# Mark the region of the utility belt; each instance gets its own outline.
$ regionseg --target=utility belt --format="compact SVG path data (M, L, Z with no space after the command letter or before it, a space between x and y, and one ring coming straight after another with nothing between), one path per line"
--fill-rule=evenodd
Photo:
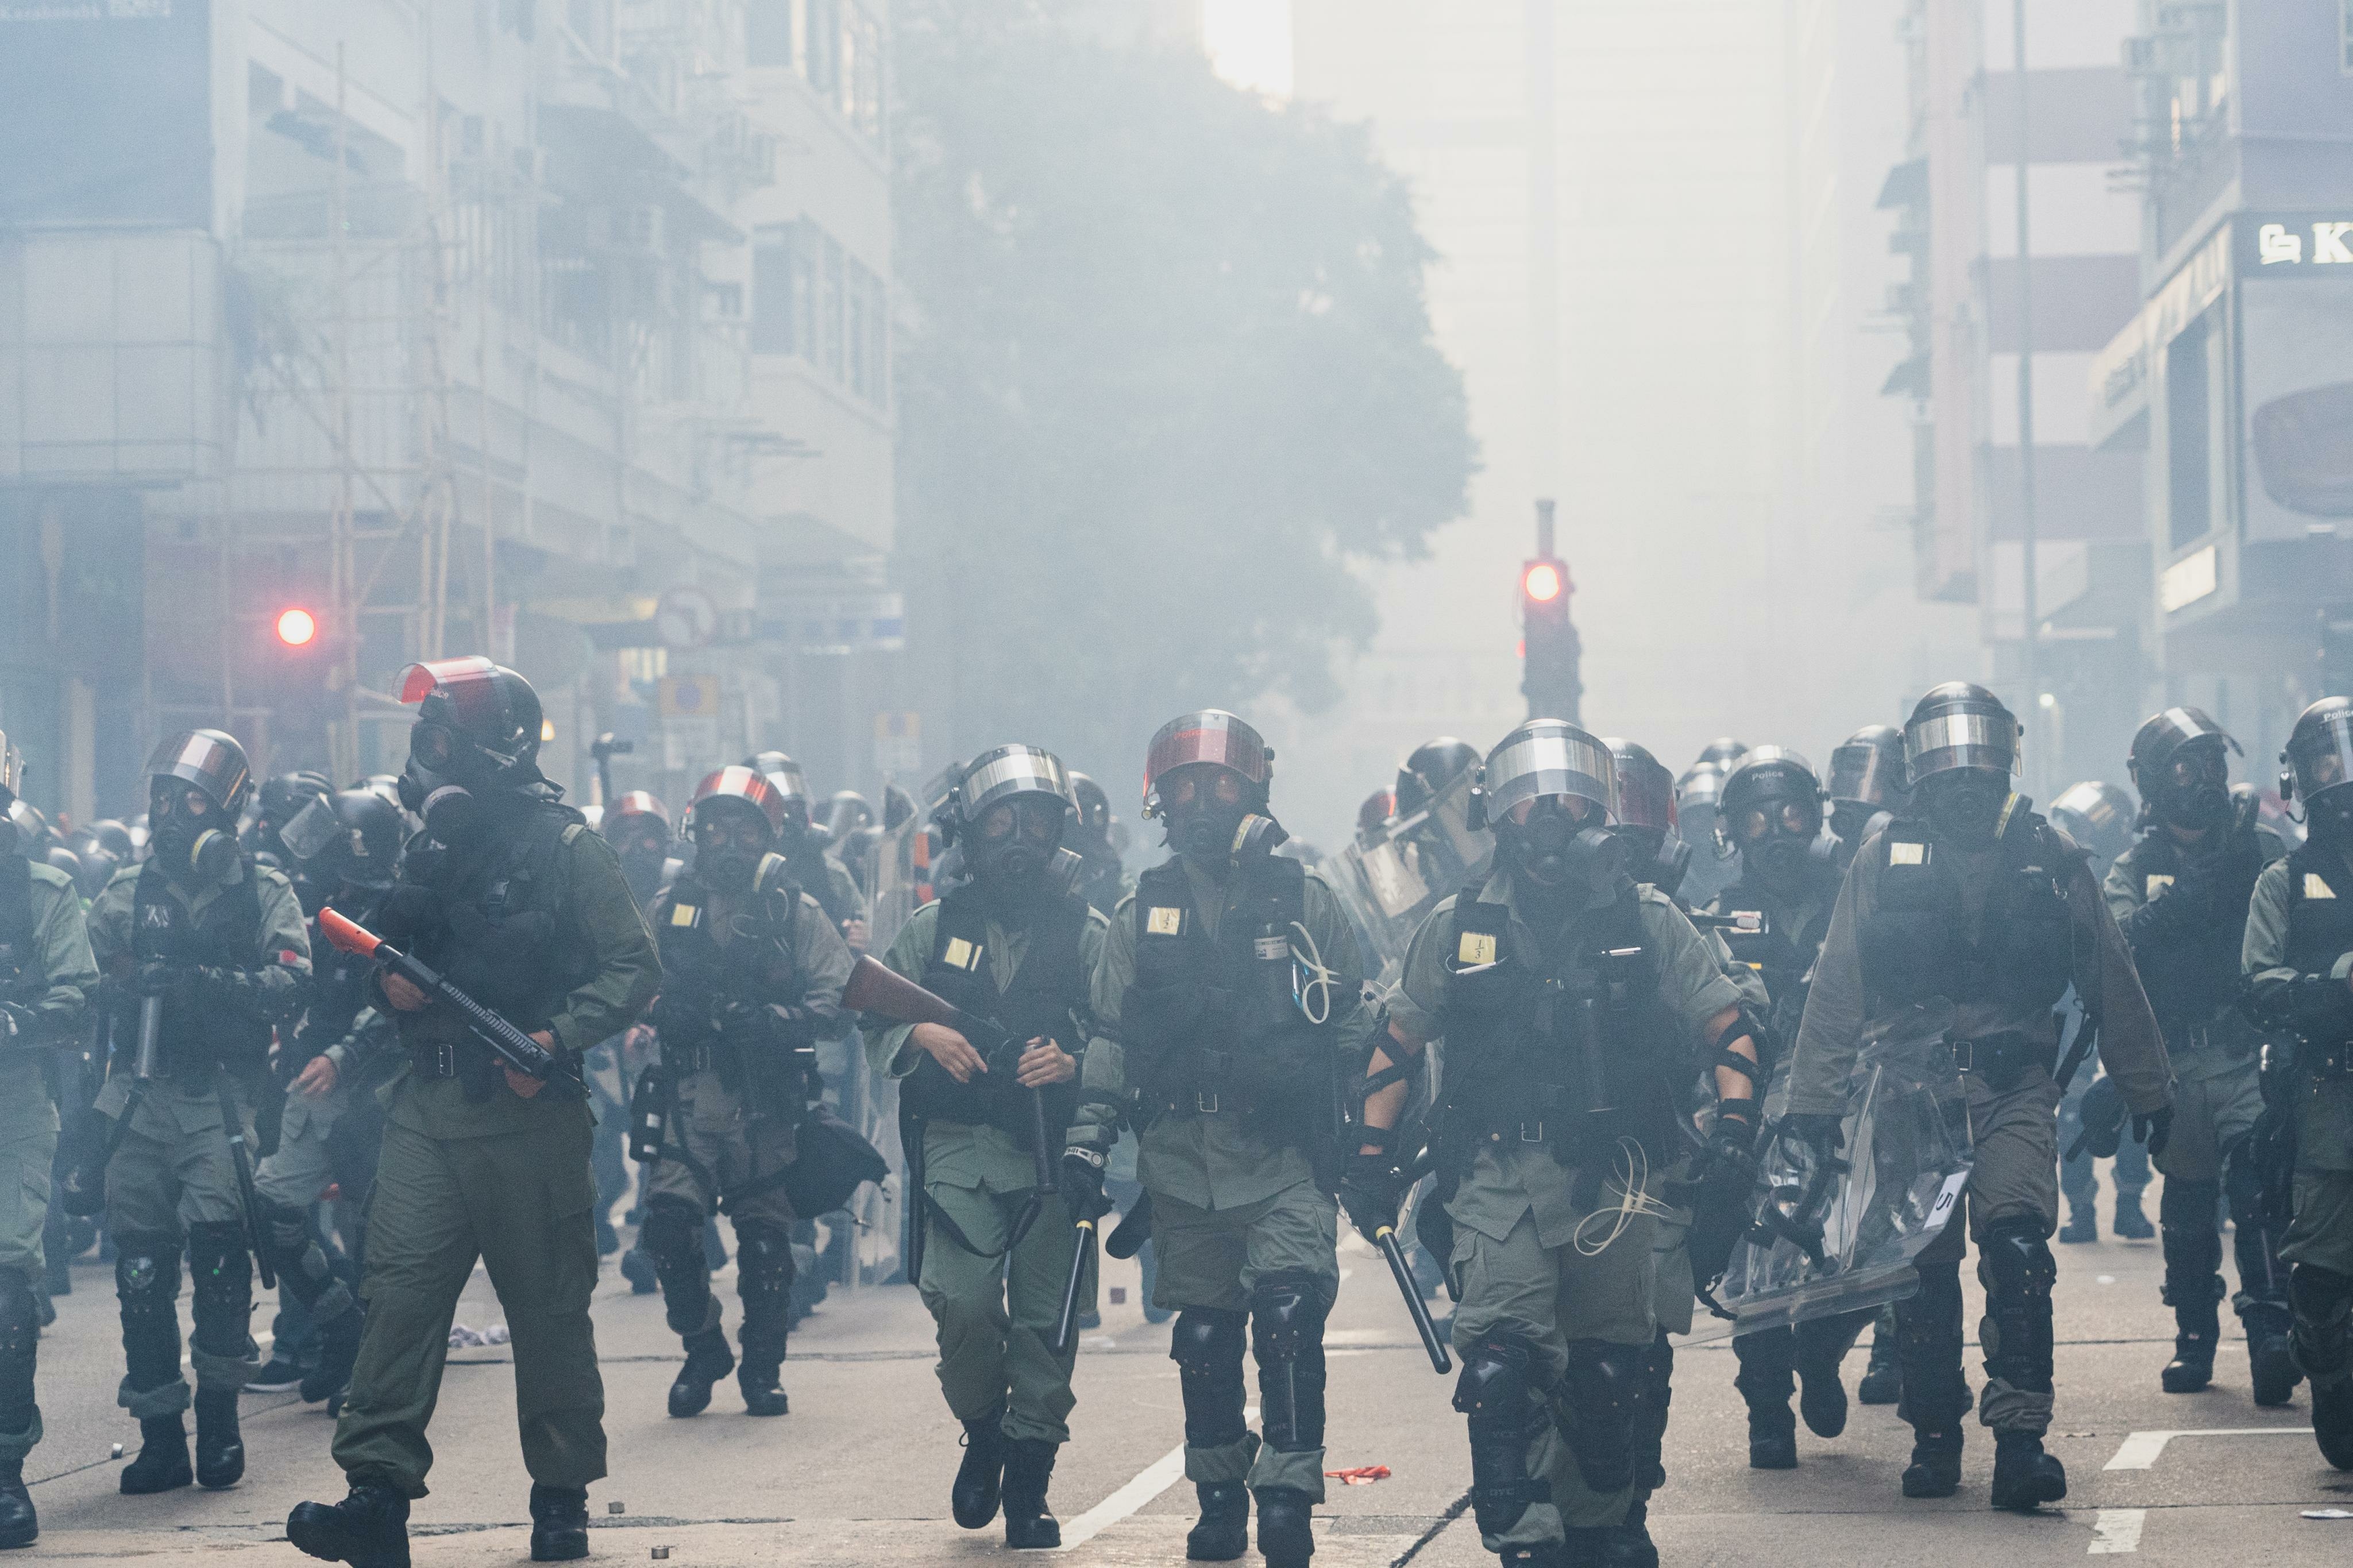
M2302 1042L2295 1054L2297 1071L2316 1079L2330 1080L2353 1078L2353 1040L2340 1040L2325 1045L2308 1039Z
M2056 1066L2057 1043L2038 1041L2022 1031L2010 1030L1975 1039L1955 1039L1949 1044L1957 1070L1980 1079L1998 1094L2013 1090L2031 1068L2039 1066L2048 1073Z
M1197 1050L1192 1053L1192 1071L1172 1076L1175 1081L1156 1084L1138 1093L1139 1108L1153 1121L1164 1116L1185 1118L1198 1116L1248 1116L1260 1109L1256 1098L1238 1091L1232 1085L1238 1058L1231 1051Z
M2232 1012L2224 1012L2196 1022L2160 1019L2160 1033L2169 1051L2178 1055L2211 1052L2234 1059L2253 1059L2260 1051L2262 1037Z

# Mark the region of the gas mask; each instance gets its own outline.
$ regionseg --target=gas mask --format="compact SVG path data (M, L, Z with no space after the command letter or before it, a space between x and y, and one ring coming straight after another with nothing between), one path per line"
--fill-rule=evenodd
M1687 874L1692 858L1692 847L1686 841L1654 829L1620 829L1620 837L1625 841L1628 873L1636 880L1651 886L1669 898L1673 898Z
M1543 796L1533 803L1524 822L1507 814L1494 824L1499 851L1514 869L1543 888L1598 887L1613 879L1624 867L1625 847L1620 838L1599 825L1598 812L1590 825L1581 824L1560 796Z
M412 727L410 753L398 781L397 790L402 806L422 819L432 838L445 845L456 845L478 832L489 814L479 791L493 782L497 766L480 748L451 726L431 720L421 720Z
M2353 789L2340 785L2325 790L2306 805L2307 834L2312 840L2343 850L2353 849Z
M989 808L964 837L967 862L978 882L999 891L1034 890L1059 847L1067 810L1060 801L1035 795L1002 801Z
M1839 839L1847 844L1859 846L1877 827L1890 818L1890 814L1883 808L1865 802L1842 800L1832 803L1829 823Z
M1220 867L1240 849L1252 810L1249 787L1240 774L1223 767L1196 766L1176 772L1160 787L1160 811L1166 823L1167 844L1182 856L1199 864Z
M2158 813L2168 825L2189 830L2211 829L2228 825L2233 815L2228 783L2228 761L2218 747L2185 745L2176 753L2154 802Z
M716 893L739 896L751 891L771 840L765 819L738 803L734 808L695 824L695 876ZM713 804L707 802L698 809L698 817Z
M649 901L659 892L661 876L668 860L668 845L665 839L649 834L633 837L624 843L617 852L617 858L633 895L641 905Z
M150 852L171 878L185 886L200 886L221 880L238 861L238 846L225 814L195 787L174 782L157 789L150 798Z
M1966 769L1935 775L1925 785L1927 819L1938 836L1966 849L1990 847L2011 793L2006 777L1980 769Z

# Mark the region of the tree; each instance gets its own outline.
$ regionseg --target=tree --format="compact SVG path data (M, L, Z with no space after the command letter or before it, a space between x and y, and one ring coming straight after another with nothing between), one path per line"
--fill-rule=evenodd
M1370 637L1376 615L1352 563L1420 555L1430 531L1461 514L1476 458L1461 378L1433 343L1422 279L1433 254L1418 232L1405 184L1373 156L1366 133L1303 106L1277 106L1222 84L1196 54L1112 47L1062 24L1046 0L902 0L897 11L896 269L904 299L898 359L900 568L910 595L910 637L961 753L1014 738L1061 748L1073 765L1131 777L1151 728L1189 706L1248 707L1272 691L1312 711L1334 700L1333 654Z

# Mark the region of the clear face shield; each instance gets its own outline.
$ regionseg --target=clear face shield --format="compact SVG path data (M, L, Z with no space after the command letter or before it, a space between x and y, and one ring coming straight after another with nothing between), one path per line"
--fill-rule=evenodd
M2287 777L2315 828L2333 831L2342 825L2353 825L2353 792L2341 787L2353 779L2353 709L2323 713L2298 724L2286 747Z

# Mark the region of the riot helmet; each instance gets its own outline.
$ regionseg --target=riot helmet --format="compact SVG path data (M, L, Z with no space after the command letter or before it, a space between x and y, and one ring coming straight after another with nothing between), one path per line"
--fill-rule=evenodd
M641 905L649 903L659 890L663 872L672 852L674 833L667 806L649 791L635 790L623 793L604 814L598 825L599 833L614 849L635 897Z
M1410 816L1425 809L1457 779L1476 768L1482 759L1472 745L1452 736L1440 736L1419 745L1398 767L1395 783L1393 814L1399 817Z
M2194 831L2221 826L2232 819L2228 752L2240 750L2237 742L2200 709L2184 706L2167 709L2146 721L2135 736L2128 757L2129 774L2148 815L2170 826Z
M1193 860L1220 863L1255 840L1270 850L1279 839L1264 841L1267 805L1274 754L1254 729L1230 711L1206 710L1185 714L1164 724L1149 742L1145 770L1144 816L1162 819L1169 846Z
M894 832L916 815L916 805L913 796L902 787L894 782L886 782L883 790L883 816L881 827L884 833ZM1072 774L1074 780L1081 775Z
M368 789L353 789L311 801L280 831L280 839L297 863L305 879L326 896L343 887L378 892L394 885L407 826L400 808Z
M1692 847L1679 837L1674 776L1645 748L1624 738L1603 738L1615 762L1620 818L1616 832L1630 843L1629 874L1672 897L1688 868Z
M1779 746L1763 745L1747 752L1723 780L1715 827L1727 850L1740 853L1745 869L1770 888L1788 892L1797 889L1823 837L1823 793L1810 763L1799 753Z
M2345 787L2353 778L2353 700L2333 695L2308 705L2295 722L2281 756L2283 766L2280 793L2284 800L2301 800L2312 838L2341 847L2353 843L2353 790Z
M2138 813L2130 794L2119 786L2099 781L2085 781L2070 786L2052 800L2049 817L2078 846L2093 855L2094 871L2104 875L2107 866L2130 846L2133 824Z
M1909 810L1910 803L1903 732L1891 725L1870 725L1857 731L1832 751L1825 786L1832 830L1849 846L1857 846L1884 819Z
M76 875L77 892L86 900L95 900L126 862L113 854L103 842L94 838L86 838L77 852L80 867Z
M1722 736L1709 742L1704 748L1696 760L1696 763L1712 763L1727 772L1749 749L1746 743L1732 736Z
M107 818L94 822L82 830L83 836L100 847L120 865L132 863L136 854L134 841L129 829L121 820Z
M259 789L259 814L255 825L257 836L266 843L282 837L283 828L313 800L325 800L334 792L329 780L316 770L301 770L275 775L262 782Z
M1933 828L1963 847L1989 846L1999 834L2010 806L2014 778L2021 767L2021 725L1992 691L1970 682L1952 681L1935 687L1919 700L1905 728L1907 779Z
M1475 778L1470 811L1470 826L1493 828L1499 858L1535 890L1564 889L1577 881L1599 887L1615 877L1623 865L1624 847L1609 829L1620 817L1616 760L1602 741L1562 720L1538 719L1525 722L1506 735L1489 754Z
M686 814L685 828L695 847L695 875L714 891L739 895L752 890L762 858L774 848L785 823L785 803L767 774L740 764L723 767L706 776L695 789Z
M399 783L401 805L421 818L435 840L448 846L465 838L483 822L486 797L542 781L536 763L543 720L537 694L521 675L480 656L413 664L402 673L399 700L420 705L410 733L410 753Z
M1058 757L1041 749L1016 742L985 751L964 768L938 820L948 841L961 846L965 863L981 889L997 893L1034 890L1061 852L1062 837L1075 808L1068 771Z
M788 844L807 835L812 824L810 795L802 768L793 758L779 750L762 751L746 759L743 764L764 775L776 794L784 810L784 825L780 832Z
M151 851L170 876L186 885L219 879L237 862L237 824L251 786L249 768L244 748L232 737L218 730L200 729L168 738L149 759Z
M82 868L79 858L59 840L50 844L42 856L43 862L54 869L61 872L79 886Z
M1106 840L1113 817L1108 795L1097 782L1082 772L1072 771L1068 773L1077 825L1094 839Z
M14 852L29 860L41 860L56 842L53 830L45 815L26 799L14 798L0 815Z
M828 837L837 843L845 843L857 832L873 824L875 816L871 805L860 792L846 788L835 793L828 802L826 821Z

